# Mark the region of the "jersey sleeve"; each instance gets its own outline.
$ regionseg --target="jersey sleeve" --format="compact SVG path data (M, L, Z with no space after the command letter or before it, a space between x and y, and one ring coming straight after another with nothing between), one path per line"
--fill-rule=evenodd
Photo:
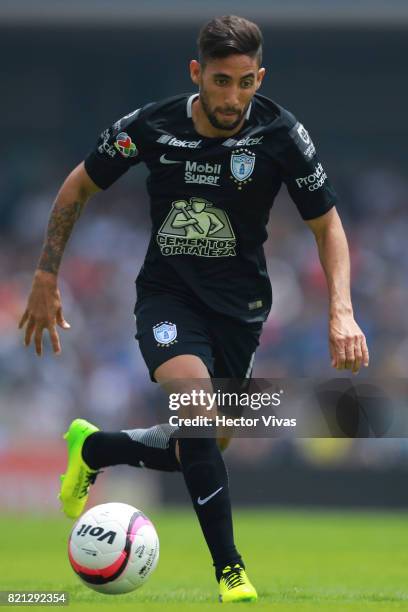
M334 206L338 200L337 194L330 183L325 170L318 156L313 142L309 134L302 124L296 121L294 125L288 131L286 144L281 161L282 165L282 178L286 185L290 195L304 220L311 220L324 214Z
M119 120L102 132L94 148L84 160L85 169L96 185L102 189L106 189L122 176L128 169L142 161L143 154L142 150L143 126L142 109L137 109Z

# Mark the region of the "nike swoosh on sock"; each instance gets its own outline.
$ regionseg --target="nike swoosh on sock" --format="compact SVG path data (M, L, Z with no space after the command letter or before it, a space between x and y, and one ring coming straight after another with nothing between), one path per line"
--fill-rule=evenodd
M212 498L219 492L223 489L222 485L221 487L211 494L205 498L201 500L201 496L198 497L197 502L199 505L203 505L209 501Z

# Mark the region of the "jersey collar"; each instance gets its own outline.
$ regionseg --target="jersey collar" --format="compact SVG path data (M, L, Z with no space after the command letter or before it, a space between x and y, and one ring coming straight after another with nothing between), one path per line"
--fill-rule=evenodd
M194 93L188 98L187 103L186 109L187 115L188 118L192 118L192 105L194 101L199 95L198 93Z
M188 118L192 118L192 105L194 101L199 95L198 93L195 93L188 97L186 108L187 116ZM249 106L245 116L246 120L249 120L252 107L252 101Z

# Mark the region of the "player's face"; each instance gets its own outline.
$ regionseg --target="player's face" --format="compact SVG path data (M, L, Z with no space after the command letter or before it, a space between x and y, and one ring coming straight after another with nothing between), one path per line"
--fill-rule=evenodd
M253 97L261 83L265 72L265 68L259 68L257 58L252 58L246 55L233 54L225 58L210 60L203 66L193 59L190 66L192 80L199 86L201 105L209 121L214 128L221 130L235 130L244 119L246 112Z

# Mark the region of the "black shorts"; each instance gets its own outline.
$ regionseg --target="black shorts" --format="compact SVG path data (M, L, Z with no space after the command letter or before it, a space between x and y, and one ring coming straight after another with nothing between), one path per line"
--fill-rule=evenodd
M250 378L253 366L255 351L258 345L263 323L244 323L206 308L202 303L193 299L189 300L170 294L163 293L144 297L137 302L135 309L136 325L137 331L136 335L142 355L149 371L151 379L155 381L153 374L156 368L171 358L179 355L190 354L198 356L205 364L212 378L228 378L243 379Z

